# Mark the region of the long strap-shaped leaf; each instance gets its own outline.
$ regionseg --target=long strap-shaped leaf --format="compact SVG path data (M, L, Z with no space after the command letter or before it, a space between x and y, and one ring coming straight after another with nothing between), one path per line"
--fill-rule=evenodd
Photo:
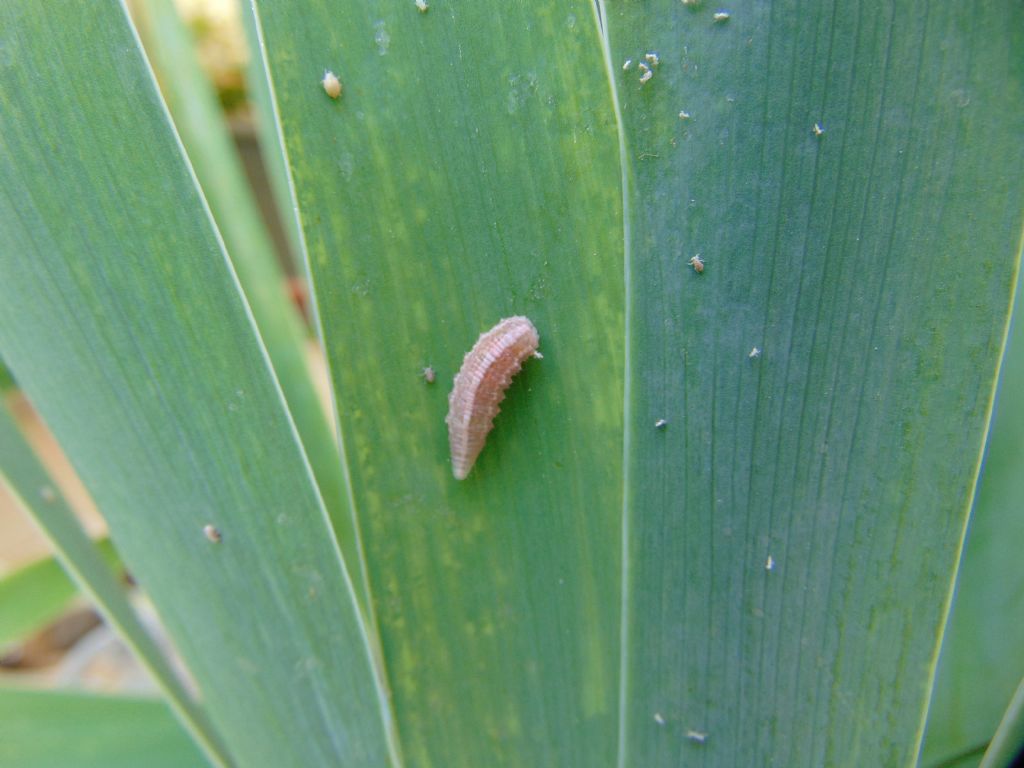
M236 271L302 441L347 563L362 607L368 604L361 553L346 482L330 427L317 396L306 361L305 333L295 308L285 298L285 281L227 129L222 111L211 86L198 61L191 35L171 0L143 0L136 8L147 51L164 75L162 87L177 128Z
M384 765L396 760L388 709L348 576L295 431L244 299L122 7L116 4L39 3L19 0L0 5L0 26L4 31L0 88L0 343L3 357L60 441L107 519L124 561L151 596L202 691L205 708L239 765ZM203 535L207 524L220 530L219 544Z
M985 748L1004 715L1006 704L1024 674L1024 559L1024 515L1020 514L1024 496L1024 372L1024 288L1019 281L1012 328L1001 370L997 400L987 441L984 469L975 498L968 536L958 576L955 602L944 634L921 759L923 768L943 765L954 756ZM1024 719L1024 706L1018 705L1018 716ZM1003 742L1004 749L1022 746Z
M1019 3L839 2L736 3L730 13L676 0L637 2L602 2L610 39L610 70L620 97L630 228L627 244L629 344L621 766L732 765L905 765L913 763L983 439L1007 322L1024 207L1024 103L1021 98L1024 9ZM649 77L622 64L656 54ZM699 253L705 265L699 274L688 261Z
M185 690L161 652L143 627L99 549L90 539L61 495L54 490L48 474L25 439L5 405L0 402L0 479L30 514L51 542L61 564L79 587L90 598L112 628L122 637L167 696L172 709L214 765L225 765L226 759L206 717Z
M405 755L418 766L601 766L614 754L617 713L619 532L622 390L622 232L615 128L592 4L588 1L430 2L422 12L412 0L383 4L352 0L319 0L301 4L254 2L257 48L266 58L301 218L318 313L331 372ZM467 481L453 480L444 420L452 378L479 333L514 313L528 315L539 329L544 360L530 361L513 385L484 451ZM326 69L338 74L344 89L336 102L319 85ZM433 385L419 375L428 364L438 371Z
M1001 768L1014 766L1024 746L1024 678L1018 685L1011 699L978 768Z

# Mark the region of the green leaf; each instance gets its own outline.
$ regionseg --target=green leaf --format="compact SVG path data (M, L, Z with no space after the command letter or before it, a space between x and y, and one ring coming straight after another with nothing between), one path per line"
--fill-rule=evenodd
M176 715L215 765L223 764L217 737L212 731L205 715L192 699L130 605L123 587L60 493L16 424L5 404L0 403L0 481L7 485L13 497L35 521L49 540L64 569L96 606L110 627L117 632L167 696ZM12 623L18 624L18 607L16 602L11 608L4 602L5 612L11 610Z
M951 756L989 743L1018 680L1024 677L1024 568L1020 555L1024 548L1024 430L1024 338L1024 325L1019 302L1002 368L1000 388L958 580L953 608L944 637L929 714L922 756L923 766L941 765ZM1018 303L1022 296L1018 285Z
M617 712L619 536L623 350L622 238L617 141L591 2L434 3L422 14L411 1L384 5L346 0L303 4L259 3L257 47L267 60L303 228L318 317L330 364L343 438L405 755L410 765L477 766L599 766L614 754ZM528 315L539 329L544 360L529 361L512 386L486 448L466 482L451 475L445 424L449 383L478 334L514 313ZM337 73L345 90L335 102L319 84L326 69ZM434 385L420 377L428 364L438 371Z
M349 569L363 609L368 599L354 519L336 445L312 381L305 357L305 331L293 304L285 298L285 277L273 252L271 243L229 134L217 98L198 61L193 40L171 0L141 0L136 8L147 50L163 76L162 84L169 108L232 261L292 415L347 562L359 567Z
M610 37L610 67L621 102L629 219L628 270L627 488L623 718L619 765L650 768L699 761L715 765L912 765L986 425L1017 264L1022 221L1024 102L1015 98L1024 76L1024 8L1018 3L746 3L718 22L712 6L660 1L602 4ZM621 64L650 52L661 60L647 84ZM707 265L700 275L687 262L699 252Z
M264 63L252 25L252 14L243 10L243 19L250 48L245 77L247 94L252 108L258 133L260 154L266 171L271 194L283 228L295 269L303 275L308 290L308 277L305 260L302 256L303 246L285 158L280 141L275 109L265 73Z
M44 557L30 563L0 579L0 648L38 630L58 617L77 593L76 588L55 557ZM96 541L96 547L101 558L112 570L121 564L109 538Z
M172 716L163 701L61 692L48 692L0 688L0 764L25 768L55 768L72 765L76 768L190 768L209 765Z
M1010 768L1015 765L1015 761L1024 751L1024 678L1022 678L996 731L981 763L981 768Z
M204 704L233 758L241 765L385 765L391 760L390 717L348 574L278 385L231 267L126 17L118 4L60 5L21 0L0 4L0 26L5 32L0 83L0 261L0 349L15 376L67 453L106 518L123 561L151 597L201 691ZM219 544L203 536L207 524L220 529Z

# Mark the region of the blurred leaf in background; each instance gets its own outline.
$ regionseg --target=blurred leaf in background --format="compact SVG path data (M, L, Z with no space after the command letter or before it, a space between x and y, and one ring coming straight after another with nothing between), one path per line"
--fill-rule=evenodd
M1018 284L1017 306L1001 371L1001 381L959 575L952 610L943 641L922 756L922 767L945 766L962 757L961 765L977 765L1016 688L1024 676L1024 478L1024 322L1021 315L1021 288Z

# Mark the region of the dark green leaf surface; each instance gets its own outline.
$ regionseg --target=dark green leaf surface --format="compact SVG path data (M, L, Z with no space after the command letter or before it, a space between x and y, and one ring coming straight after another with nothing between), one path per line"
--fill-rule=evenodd
M387 5L341 0L292 5L259 3L260 28L300 211L320 323L329 360L397 717L408 764L419 766L600 766L614 754L617 711L623 328L621 198L614 122L592 4L585 2L433 3L421 14L411 0ZM514 383L473 474L462 483L452 479L444 418L451 379L480 333L515 313L529 315L539 330L544 360L530 360ZM330 100L319 83L326 69L337 73L345 89L339 101ZM419 375L428 364L438 371L433 386Z
M124 562L149 594L201 689L204 704L238 765L309 766L331 764L380 767L390 761L389 716L375 675L364 626L323 506L247 306L122 8L116 4L56 4L19 0L0 5L0 243L0 345L5 361L58 439L104 514ZM208 523L223 534L218 545L203 536Z
M1018 286L1017 307L1001 373L1001 380L983 468L958 579L952 613L945 631L922 754L923 766L942 765L948 757L989 742L1020 679L1024 677L1024 526L1024 399L1024 332Z
M7 644L21 639L57 618L77 593L77 589L54 557L46 557L35 561L15 571L0 579L0 649ZM104 539L96 542L97 551L109 567L119 566L118 557L109 539Z
M171 715L164 703L156 700L114 697L74 693L0 689L0 764L20 768L158 768L201 768L209 765Z
M1006 321L1022 222L1024 10L1020 3L836 2L737 3L728 19L715 22L708 2L693 9L675 0L607 3L611 64L621 101L629 184L627 486L622 766L892 766L912 764L981 447ZM661 59L648 84L620 66L649 52ZM686 261L699 252L707 265L699 276Z

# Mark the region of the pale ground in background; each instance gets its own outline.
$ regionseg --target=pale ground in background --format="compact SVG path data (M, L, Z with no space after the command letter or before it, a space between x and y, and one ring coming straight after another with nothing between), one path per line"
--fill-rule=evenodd
M50 473L51 477L80 519L88 532L94 537L105 534L106 526L80 481L50 432L40 420L31 406L18 392L8 396L7 402L26 437ZM4 484L0 483L0 577L16 568L51 552L49 543L29 517L20 507Z

